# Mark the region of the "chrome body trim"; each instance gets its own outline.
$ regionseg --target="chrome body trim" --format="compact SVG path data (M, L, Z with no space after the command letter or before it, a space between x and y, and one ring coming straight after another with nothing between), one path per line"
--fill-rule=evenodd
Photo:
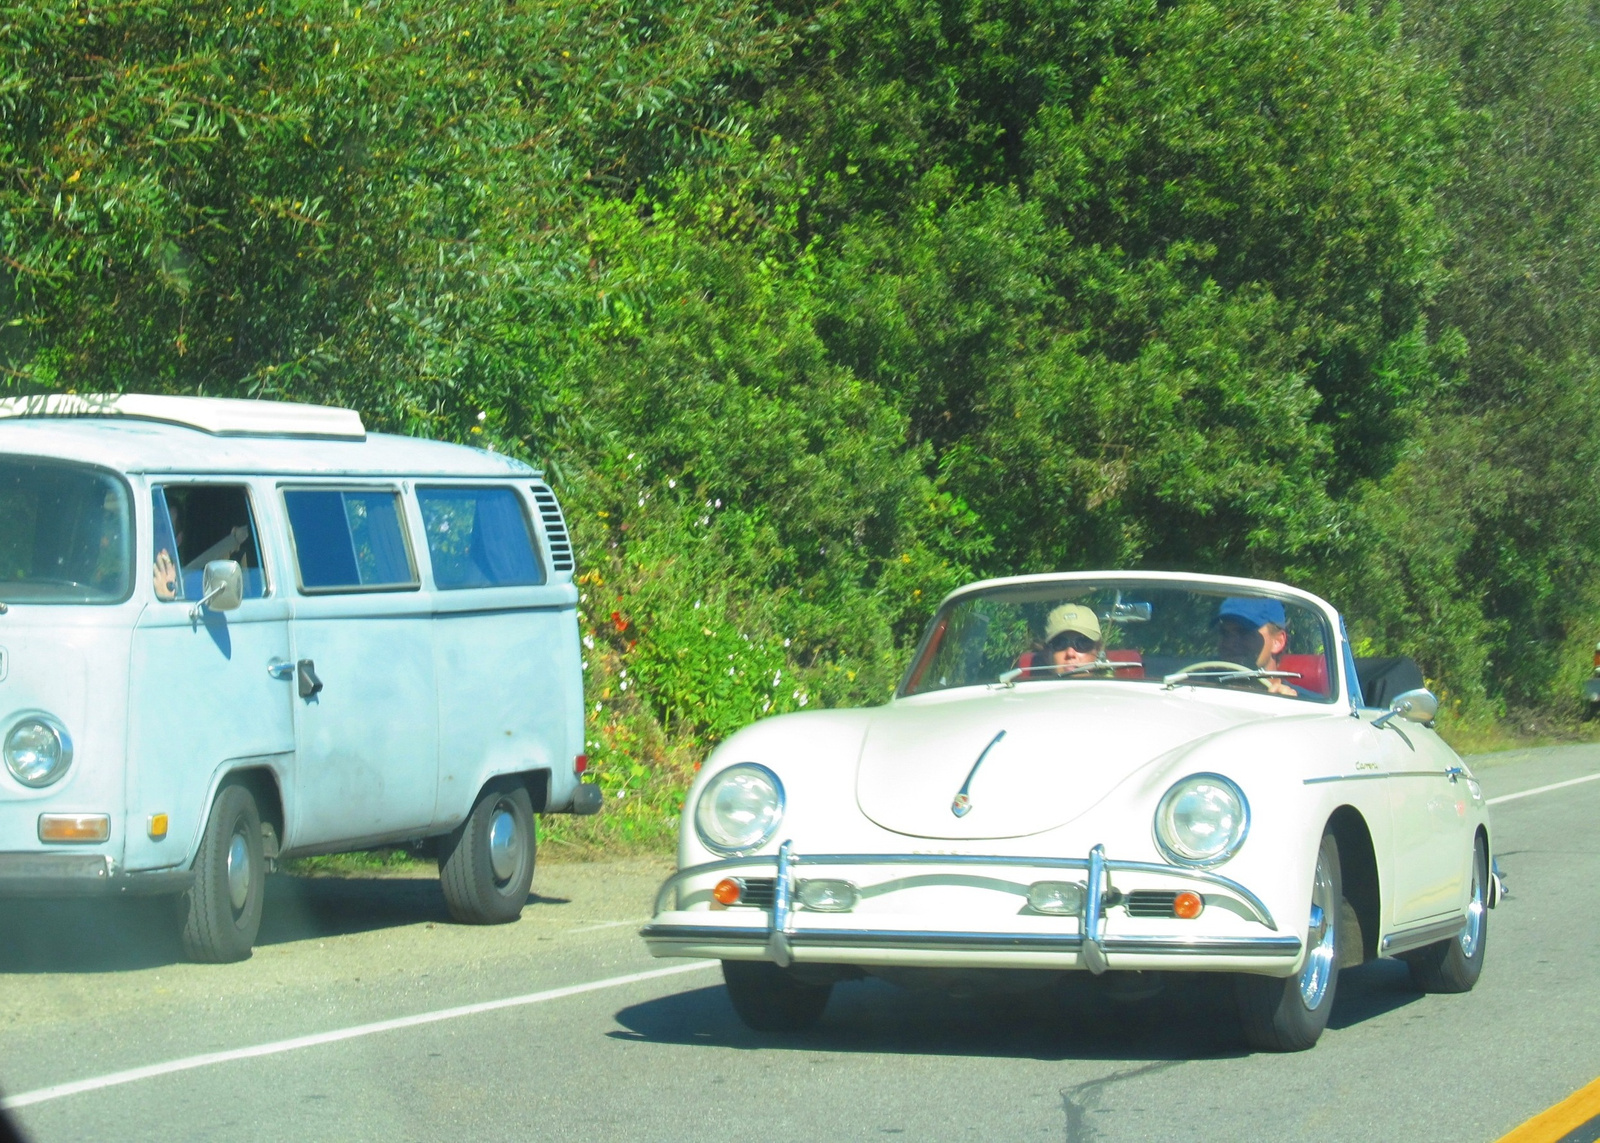
M1079 934L995 933L964 931L844 929L838 930L801 930L790 935L789 944L798 947L865 948L897 947L1058 952L1081 952L1084 944ZM1107 953L1166 955L1212 954L1217 955L1287 957L1298 955L1302 946L1298 937L1288 935L1271 937L1195 938L1165 936L1107 937L1099 942ZM763 927L653 924L641 928L640 935L648 941L673 941L681 943L743 945L754 948L768 944L768 929Z
M800 854L793 851L792 841L786 841L779 854L721 859L682 869L668 877L656 894L653 913L665 912L668 898L684 880L733 868L778 868L779 858L787 851L786 870L798 866L891 866L1016 867L1089 872L1090 858L959 854ZM1236 895L1268 930L1275 932L1279 929L1266 905L1242 884L1207 870L1151 862L1123 861L1102 857L1103 867L1107 873L1140 872L1180 878L1220 888Z
M1465 774L1465 770L1458 768L1452 768L1448 770L1370 771L1352 774L1324 776L1302 779L1302 785L1309 785L1347 781L1393 778L1437 777L1454 779Z
M991 750L1006 736L1006 729L1001 729L982 750L968 773L964 782L952 801L951 812L958 818L965 816L971 810L970 786L978 771Z
M1380 950L1383 955L1395 955L1454 937L1461 933L1467 921L1465 913L1455 915L1448 919L1431 923L1414 929L1388 934L1381 941Z

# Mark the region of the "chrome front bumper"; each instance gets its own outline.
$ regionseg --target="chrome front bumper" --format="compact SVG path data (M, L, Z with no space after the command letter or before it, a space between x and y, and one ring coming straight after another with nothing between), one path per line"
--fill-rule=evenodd
M882 961L881 952L1013 955L1042 954L1052 961L1075 956L1076 965L1098 975L1111 967L1108 956L1144 958L1298 958L1302 945L1297 936L1142 934L1107 935L1106 912L1122 895L1112 885L1113 873L1153 874L1223 891L1240 904L1248 919L1277 934L1277 925L1266 905L1242 884L1208 871L1156 863L1110 860L1097 844L1086 858L1027 857L979 855L798 854L787 840L773 856L724 859L680 870L664 882L654 903L657 920L640 931L655 956L720 955L719 949L788 967L798 951L861 952L864 960ZM1028 932L911 928L845 928L832 924L801 927L796 924L796 868L803 867L997 868L1083 872L1086 876L1084 903L1075 932L1032 931ZM728 912L714 914L677 912L674 920L660 919L683 883L712 873L733 872L773 872L773 901L762 925L736 924ZM1070 920L1074 917L1055 915L1046 920ZM722 923L708 923L712 916L728 919Z

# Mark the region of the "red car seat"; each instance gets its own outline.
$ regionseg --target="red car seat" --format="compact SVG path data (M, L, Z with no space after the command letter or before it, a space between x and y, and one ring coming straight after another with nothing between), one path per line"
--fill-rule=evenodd
M1290 684L1322 696L1328 695L1329 689L1326 658L1322 655L1304 654L1286 654L1281 656L1279 666L1281 670L1297 673L1300 677L1285 679Z

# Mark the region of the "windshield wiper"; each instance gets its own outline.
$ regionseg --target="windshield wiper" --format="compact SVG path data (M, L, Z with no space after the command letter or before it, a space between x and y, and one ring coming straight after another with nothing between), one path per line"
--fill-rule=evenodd
M1243 669L1214 667L1195 670L1186 670L1162 677L1164 689L1171 689L1179 683L1194 679L1219 682L1240 679L1283 678L1302 678L1301 672L1253 668Z
M1011 686L1019 677L1037 672L1038 678L1055 678L1095 670L1113 670L1137 664L1115 662L1108 660L1098 660L1091 663L1068 665L1044 664L1012 668L1002 673L997 680L1000 685Z

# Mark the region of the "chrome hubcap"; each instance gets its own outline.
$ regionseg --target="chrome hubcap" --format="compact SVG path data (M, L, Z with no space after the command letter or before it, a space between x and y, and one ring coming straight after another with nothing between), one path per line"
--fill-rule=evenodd
M1308 1010L1316 1010L1325 999L1333 974L1336 949L1336 926L1337 904L1333 899L1332 879L1319 858L1314 881L1307 942L1310 949L1299 979L1299 987L1303 1003Z
M248 899L251 881L251 863L248 842L243 834L235 833L230 840L226 862L226 874L229 897L233 910L237 912L243 909Z
M1474 956L1482 937L1486 907L1486 879L1479 860L1475 854L1473 870L1472 896L1467 911L1467 918L1458 937L1463 955L1470 960Z
M523 848L515 817L510 807L503 803L498 803L493 813L489 831L489 855L494 878L497 883L503 883L509 880L519 867Z

